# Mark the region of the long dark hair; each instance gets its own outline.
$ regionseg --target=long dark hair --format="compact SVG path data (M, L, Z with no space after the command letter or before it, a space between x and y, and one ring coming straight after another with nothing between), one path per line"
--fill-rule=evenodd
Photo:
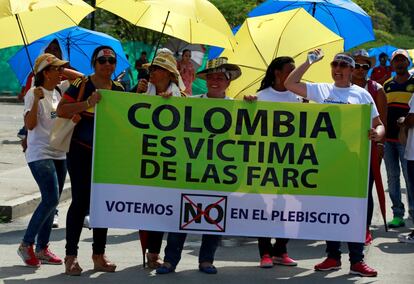
M281 71L283 68L285 64L294 63L295 63L293 58L288 56L282 56L274 59L273 60L268 67L264 78L261 82L261 87L257 90L260 91L274 85L275 79L275 70L277 70Z

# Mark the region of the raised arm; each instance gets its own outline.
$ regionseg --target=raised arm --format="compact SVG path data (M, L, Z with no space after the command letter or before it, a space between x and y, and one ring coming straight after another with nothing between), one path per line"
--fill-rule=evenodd
M311 62L310 63L308 59L298 67L293 70L286 79L284 84L287 89L292 92L296 94L305 98L307 97L307 88L305 83L301 82L301 80L303 76L312 64L313 64L319 61L323 58L323 54L321 50L319 49L309 52L308 56L309 58L309 55L313 55L315 59Z

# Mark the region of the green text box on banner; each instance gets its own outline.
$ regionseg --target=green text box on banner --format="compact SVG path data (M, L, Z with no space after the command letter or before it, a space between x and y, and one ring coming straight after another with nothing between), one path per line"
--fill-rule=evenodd
M371 105L328 105L256 102L252 103L229 100L189 98L167 98L109 91L101 91L102 99L97 108L94 153L94 183L152 186L170 189L184 189L266 194L283 194L366 198L367 186L370 117Z

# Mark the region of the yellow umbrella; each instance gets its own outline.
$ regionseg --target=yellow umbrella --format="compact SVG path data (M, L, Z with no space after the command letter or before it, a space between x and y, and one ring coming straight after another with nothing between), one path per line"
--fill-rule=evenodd
M216 7L207 0L122 0L122 4L117 0L98 0L96 6L109 11L127 20L133 24L142 27L167 34L193 44L205 44L227 48L233 48L236 42L229 26L224 17Z
M406 51L410 54L409 55L414 62L414 49L410 49Z
M317 82L331 82L330 63L336 53L343 51L344 42L342 38L337 35L316 20L302 8L279 13L250 18L247 19L236 34L236 39L238 44L233 51L228 50L224 50L221 56L227 57L230 63L238 64L242 70L242 76L238 79L232 82L226 94L231 97L241 98L245 95L251 95L256 93L265 74L267 68L273 59L280 56L289 56L294 58L296 63L301 63L305 61L308 52L317 48L322 48L325 54L325 58L319 63L312 66L308 72L304 75L304 81Z
M42 37L60 30L76 25L88 14L94 11L93 7L80 0L0 0L0 48L18 45L28 44Z

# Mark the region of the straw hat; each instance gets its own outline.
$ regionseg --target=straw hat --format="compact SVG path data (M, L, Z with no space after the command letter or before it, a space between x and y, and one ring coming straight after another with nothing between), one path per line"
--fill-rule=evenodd
M353 58L356 60L359 58L365 60L369 62L371 67L375 66L376 62L376 60L375 56L369 56L368 52L364 49L360 49L355 51L352 53Z
M178 86L181 90L185 90L186 88L183 82L180 74L177 68L177 64L176 60L173 55L172 52L169 52L164 49L160 50L159 50L157 54L152 63L149 63L143 64L143 68L148 68L152 65L155 65L167 70L176 76L178 82Z
M68 61L61 60L59 59L55 56L49 53L45 53L41 55L36 59L34 67L34 73L37 74L45 68L49 66L62 66L68 63Z
M238 65L227 63L228 58L224 57L218 57L218 58L210 60L207 63L206 69L197 73L197 77L206 80L206 76L207 74L216 73L225 73L226 77L230 80L234 80L241 76L241 70Z

